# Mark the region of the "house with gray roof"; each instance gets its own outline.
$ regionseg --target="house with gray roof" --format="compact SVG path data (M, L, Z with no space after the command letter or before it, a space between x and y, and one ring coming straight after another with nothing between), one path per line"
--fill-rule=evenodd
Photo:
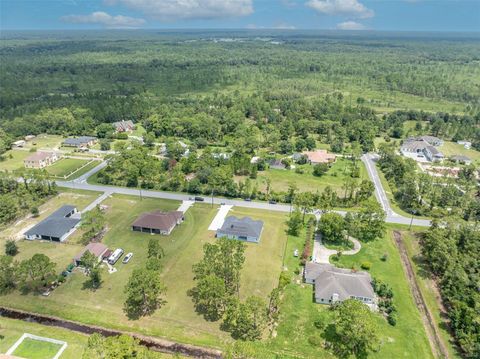
M367 305L371 310L376 310L376 296L371 283L372 279L369 273L365 272L356 272L349 269L339 268L329 264L322 264L310 262L305 265L304 277L306 283L314 284L314 292L315 302L321 304L333 304L337 302L341 302L347 299L356 299Z
M24 233L25 239L30 240L36 240L36 239L62 242L76 230L81 220L79 215L77 215L77 210L75 206L69 205L64 205L49 216Z
M78 137L74 137L68 138L63 142L63 146L69 147L84 148L88 147L92 145L97 141L96 137L86 136L82 136Z
M457 163L461 163L466 165L470 165L472 162L471 158L467 157L469 156L461 155L455 155L450 158L450 159L455 162Z
M217 229L216 236L218 238L226 238L246 241L249 242L258 243L263 229L263 221L259 220L254 220L249 217L238 218L234 216L228 216L225 220L221 228Z
M444 160L444 155L437 149L435 144L443 144L443 141L435 137L431 136L424 136L416 138L409 138L405 140L400 149L401 153L406 157L412 158L417 161L430 162L438 162Z

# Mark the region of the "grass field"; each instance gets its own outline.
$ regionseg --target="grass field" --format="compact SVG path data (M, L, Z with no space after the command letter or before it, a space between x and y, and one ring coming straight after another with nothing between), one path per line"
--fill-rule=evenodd
M47 170L51 175L59 177L64 177L69 176L73 172L83 166L87 165L89 162L89 160L84 160L72 158L63 158L58 161L47 168Z
M23 162L26 158L32 154L31 152L23 150L8 150L3 156L3 160L0 161L0 171L5 171L10 172L24 168L24 164Z
M53 343L42 341L37 340L29 338L25 338L13 353L13 355L23 358L32 359L50 359L54 357L58 352L61 348L61 345Z
M438 148L447 158L456 155L464 155L470 158L476 164L480 163L480 152L474 149L465 149L464 146L450 141L445 141L443 145Z
M81 358L89 336L67 330L28 322L0 317L0 352L4 353L25 333L61 340L67 342L68 346L61 356L61 359L76 359ZM49 343L34 341L33 348L30 344L31 340L24 339L23 343L14 353L15 355L30 359L31 358L41 358L50 359L55 355L60 346L55 345L56 348L52 348L51 352L46 353L47 349L44 345ZM29 350L32 349L41 350L41 354L52 354L47 356L39 356L37 351ZM40 342L41 347L37 345Z
M345 178L348 172L348 165L350 161L339 157L327 173L321 177L317 177L312 175L313 167L309 165L298 166L306 171L302 174L296 173L295 170L285 170L271 169L264 171L259 171L256 181L257 188L262 191L266 191L266 178L270 179L271 183L271 190L276 192L283 191L287 191L290 184L293 183L298 187L299 191L313 191L311 192L322 191L326 186L330 186L341 196L343 196L342 186ZM369 178L363 163L359 162L360 168L360 180ZM245 180L246 177L237 176L236 181Z
M402 238L415 271L417 282L427 305L428 306L433 317L434 323L438 330L447 348L449 353L452 358L461 358L461 357L456 348L452 337L447 329L445 316L443 315L440 306L441 300L433 278L428 273L425 267L426 263L423 261L420 250L419 238L415 236L415 233L407 231L402 231Z
M32 140L28 141L24 147L27 148L31 148L33 147L39 149L51 149L49 150L61 148L60 147L65 138L61 136L55 135L40 134Z
M185 342L220 347L231 340L228 334L220 330L218 322L208 322L195 312L191 298L187 296L187 291L193 287L192 264L200 260L203 255L202 248L204 244L215 240L214 233L207 230L218 208L204 204L197 204L188 210L185 221L168 236L154 236L161 242L166 254L161 275L167 287L167 304L152 316L136 321L129 321L123 313L124 294L123 289L133 269L144 264L146 259L147 245L151 235L130 231L130 224L143 212L156 209L170 210L179 207L179 202L154 199L142 199L121 195L108 198L102 203L108 206L107 212L108 231L103 241L112 249L122 247L126 252L133 252L134 256L128 265L117 264L118 271L112 275L103 270L103 286L95 292L81 289L86 277L78 271L68 278L67 282L58 288L48 297L35 297L22 295L16 292L0 298L0 304L11 306L21 309L53 315L92 324L96 324L165 337ZM282 262L282 256L286 239L283 224L286 218L284 214L253 211L234 210L234 213L240 216L247 215L264 220L265 224L260 244L247 244L246 261L242 275L241 297L255 294L265 298L277 284ZM22 242L21 252L27 252L25 245L34 246L36 251L43 245L53 246L43 250L62 266L72 258L81 247L70 244L42 243Z

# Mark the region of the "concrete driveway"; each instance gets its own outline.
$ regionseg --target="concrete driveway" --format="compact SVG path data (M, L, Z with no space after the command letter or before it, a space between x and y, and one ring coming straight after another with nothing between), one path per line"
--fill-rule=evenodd
M337 254L337 250L329 249L322 243L321 235L316 232L314 240L314 246L312 258L312 261L318 263L323 263L330 264L329 257L336 254ZM350 250L342 251L342 255L352 255L356 254L360 251L361 247L360 242L356 239L349 236L348 239L354 244L354 248Z

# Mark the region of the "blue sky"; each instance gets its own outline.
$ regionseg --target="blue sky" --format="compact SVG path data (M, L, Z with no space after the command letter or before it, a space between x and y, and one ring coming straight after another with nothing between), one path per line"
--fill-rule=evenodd
M148 29L177 28L260 28L324 29L410 31L480 31L480 0L0 0L0 29L83 29L144 28Z

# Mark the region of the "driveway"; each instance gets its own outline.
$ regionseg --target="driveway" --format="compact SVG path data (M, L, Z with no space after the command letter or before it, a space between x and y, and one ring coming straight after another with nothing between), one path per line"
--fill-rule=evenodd
M215 231L221 228L228 213L231 209L234 206L230 205L221 205L216 215L212 221L208 229L208 230Z
M322 243L320 234L316 233L314 240L314 246L312 258L312 261L318 263L323 263L330 264L329 257L336 254L339 251L335 250L329 249ZM346 251L342 251L342 255L353 255L358 253L361 249L361 245L359 241L349 235L348 239L354 244L354 248Z

